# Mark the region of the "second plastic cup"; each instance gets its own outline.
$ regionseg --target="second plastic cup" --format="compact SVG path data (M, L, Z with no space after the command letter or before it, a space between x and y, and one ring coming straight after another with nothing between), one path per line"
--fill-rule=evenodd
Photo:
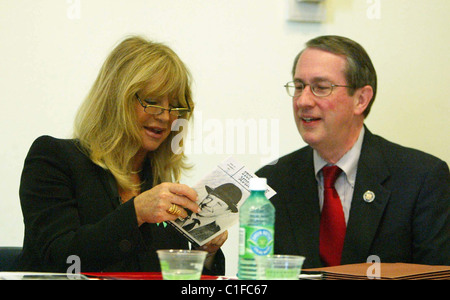
M301 256L287 255L272 255L268 256L264 256L258 257L256 259L258 271L258 279L277 280L297 280L301 270L305 257Z

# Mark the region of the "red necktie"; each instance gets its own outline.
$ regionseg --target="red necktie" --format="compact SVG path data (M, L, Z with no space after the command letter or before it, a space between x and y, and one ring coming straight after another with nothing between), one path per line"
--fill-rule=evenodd
M341 257L344 241L346 229L345 219L342 204L334 185L337 178L342 171L338 166L329 166L322 169L324 186L324 201L321 215L320 232L320 256L323 262L328 266L340 265Z

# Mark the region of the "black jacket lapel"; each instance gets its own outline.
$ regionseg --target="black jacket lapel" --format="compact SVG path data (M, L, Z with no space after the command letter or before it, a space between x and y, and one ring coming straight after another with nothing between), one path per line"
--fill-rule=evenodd
M377 145L373 142L372 135L366 127L363 145L357 171L356 181L347 228L344 246L341 263L346 264L366 261L368 256L371 255L370 248L374 239L385 208L390 196L390 191L385 188L382 184L389 176L389 171L380 152L377 149ZM374 195L373 199L370 198Z
M102 168L98 166L96 166L97 172L99 179L102 183L104 189L110 200L113 209L115 209L120 205L121 201L120 196L118 190L116 181L114 177L109 171Z
M288 185L290 185L288 189L292 191L285 203L289 219L290 228L294 232L296 245L292 246L305 252L304 254L308 259L308 265L320 265L320 259L318 255L319 251L319 239L320 215L320 208L318 200L318 193L317 184L314 173L313 158L313 149L308 147L307 152L303 159L297 158L292 162Z

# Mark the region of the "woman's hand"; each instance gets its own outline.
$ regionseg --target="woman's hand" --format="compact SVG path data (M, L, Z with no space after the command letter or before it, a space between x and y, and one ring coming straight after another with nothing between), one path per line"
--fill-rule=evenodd
M188 215L184 208L186 208L196 213L200 212L199 206L195 203L198 199L197 193L187 185L175 183L162 183L147 191L146 191L135 197L134 202L137 217L138 227L144 223L160 223L164 221L173 221L179 217L184 218ZM174 213L171 209L174 203L179 210Z

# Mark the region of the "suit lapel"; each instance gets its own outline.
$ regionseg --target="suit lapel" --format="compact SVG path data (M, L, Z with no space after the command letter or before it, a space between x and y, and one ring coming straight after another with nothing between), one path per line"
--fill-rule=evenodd
M366 129L366 131L360 158L359 160L355 187L353 195L342 257L342 264L365 262L370 254L370 247L375 236L386 205L390 196L390 191L385 188L382 184L389 176L389 171L380 152L373 141L372 134ZM368 196L368 192L372 192L375 196L374 200L370 203Z
M111 203L113 208L115 209L120 205L121 201L116 182L114 177L109 171L102 168L96 165L96 169L99 179L102 183L103 187L106 192Z
M307 256L311 264L320 265L320 259L318 255L319 251L319 242L320 208L318 198L318 193L317 184L314 173L313 158L313 152L311 148L308 148L307 153L304 159L297 157L292 161L290 173L288 178L289 190L293 192L289 193L289 197L285 203L291 229L294 233L297 245L292 246L305 251L304 255Z

